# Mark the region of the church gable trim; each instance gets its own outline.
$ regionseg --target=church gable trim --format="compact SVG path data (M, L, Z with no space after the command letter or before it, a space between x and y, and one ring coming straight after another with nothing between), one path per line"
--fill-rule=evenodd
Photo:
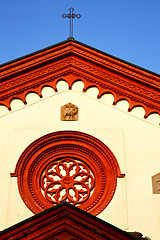
M41 92L43 87L48 86L52 87L56 92L57 90L56 85L59 80L63 80L67 81L70 90L74 81L81 80L84 84L84 92L91 87L97 87L99 91L97 98L101 98L105 93L112 93L114 97L113 106L120 100L127 100L129 104L129 112L135 107L140 106L145 109L145 118L152 113L156 113L160 114L160 76L135 66L94 49L76 41L66 41L51 47L8 64L1 66L0 81L0 104L6 106L10 111L11 109L10 104L13 99L17 98L22 100L26 105L26 95L31 92L35 92L41 97L43 97Z

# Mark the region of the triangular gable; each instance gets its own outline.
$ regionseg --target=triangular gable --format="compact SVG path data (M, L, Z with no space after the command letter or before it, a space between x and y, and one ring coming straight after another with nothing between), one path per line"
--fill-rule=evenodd
M139 239L126 232L121 230L110 224L101 220L98 218L68 203L64 202L56 206L46 210L11 227L5 230L0 233L0 239L47 239L64 240L79 239L96 240L100 239L101 240L105 239L116 240L134 240Z
M119 101L124 99L128 101L129 105L128 111L131 111L134 107L139 106L143 107L145 110L145 118L152 113L160 113L160 77L159 75L143 69L114 57L92 48L75 40L71 39L52 46L24 57L0 66L0 104L5 105L10 111L10 102L16 98L21 99L26 105L26 95L31 92L36 92L41 98L42 96L41 91L43 87L48 86L52 87L56 92L57 90L56 85L59 80L66 80L71 90L73 83L79 80L83 81L84 85L84 92L90 87L97 87L99 91L97 98L101 98L102 95L106 93L112 93L114 97L114 105Z

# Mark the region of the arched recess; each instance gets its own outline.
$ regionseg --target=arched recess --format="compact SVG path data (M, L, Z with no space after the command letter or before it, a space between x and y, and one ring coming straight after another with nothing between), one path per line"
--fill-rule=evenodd
M108 147L102 142L96 138L86 133L75 131L61 131L48 134L38 139L29 145L24 151L20 157L15 168L15 172L10 175L18 178L18 186L20 194L24 202L33 213L38 213L63 201L67 201L94 215L99 214L110 202L115 192L117 183L117 177L124 177L124 174L121 174L118 163L114 155Z

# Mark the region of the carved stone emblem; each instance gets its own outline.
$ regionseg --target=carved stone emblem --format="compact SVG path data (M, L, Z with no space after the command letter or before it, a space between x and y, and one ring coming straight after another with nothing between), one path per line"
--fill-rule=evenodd
M153 176L152 177L152 184L153 194L160 194L160 173L157 174Z
M61 120L64 121L77 121L78 119L78 107L71 103L68 103L61 107Z

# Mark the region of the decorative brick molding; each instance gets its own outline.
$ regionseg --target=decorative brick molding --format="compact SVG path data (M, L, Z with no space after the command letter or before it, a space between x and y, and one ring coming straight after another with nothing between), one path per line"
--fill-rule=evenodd
M18 178L18 186L20 194L24 202L32 212L37 213L63 201L67 201L78 207L95 215L99 214L110 202L114 194L117 183L117 177L124 177L124 174L121 174L118 163L115 157L108 147L99 140L92 136L81 132L73 131L61 131L46 135L40 138L27 147L18 160L15 171L15 172L10 175Z
M36 92L41 98L42 96L41 91L43 87L48 86L52 87L56 92L57 90L56 85L59 80L65 80L68 84L71 90L73 82L80 80L84 82L84 92L90 87L97 87L99 91L98 98L99 98L106 93L112 93L114 97L114 104L121 100L127 100L129 104L129 112L135 107L140 106L145 109L145 118L152 113L156 113L160 114L160 76L111 56L83 44L79 42L70 40L61 43L27 56L16 61L1 66L0 79L0 104L4 105L11 111L10 102L16 98L21 99L26 105L26 95L31 92Z

